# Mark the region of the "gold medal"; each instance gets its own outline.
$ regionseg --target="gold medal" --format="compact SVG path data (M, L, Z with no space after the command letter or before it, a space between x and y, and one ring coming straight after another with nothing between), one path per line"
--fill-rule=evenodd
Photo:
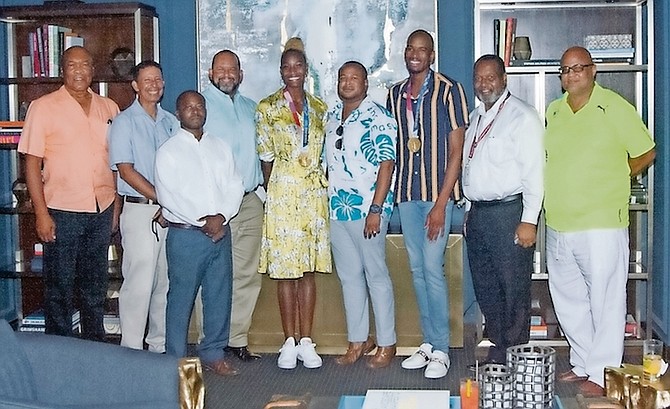
M416 136L413 136L409 138L407 143L408 149L410 152L415 153L419 151L421 147L421 143L420 139Z
M310 166L311 162L311 161L307 153L305 152L303 152L299 154L298 160L299 164L303 167L307 167Z

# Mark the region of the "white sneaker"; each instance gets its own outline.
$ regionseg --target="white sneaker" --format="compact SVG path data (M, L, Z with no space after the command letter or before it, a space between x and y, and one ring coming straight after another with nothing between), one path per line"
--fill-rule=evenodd
M436 379L444 377L447 373L450 366L450 360L447 354L439 350L435 350L432 354L432 358L430 359L430 363L428 364L424 373L425 378Z
M318 368L322 366L322 358L317 354L315 350L316 344L313 343L311 338L307 337L303 337L300 342L297 348L297 358L303 362L303 367L311 369Z
M295 343L295 339L293 337L289 337L282 346L279 351L279 356L277 362L279 368L284 369L293 369L297 366L297 362L298 348Z
M431 359L433 346L428 343L423 343L416 352L409 357L404 360L401 365L405 369L420 369L428 365Z

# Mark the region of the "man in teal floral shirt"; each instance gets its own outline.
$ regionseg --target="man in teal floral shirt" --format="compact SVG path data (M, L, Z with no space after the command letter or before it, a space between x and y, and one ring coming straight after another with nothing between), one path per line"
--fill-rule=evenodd
M393 203L393 184L396 153L397 123L388 111L367 96L368 85L366 68L358 62L349 61L340 68L338 74L338 94L341 100L329 114L326 130L325 155L328 170L331 245L336 269L342 285L349 341L347 352L335 361L341 365L350 365L375 348L375 342L369 335L369 318L368 293L372 303L379 346L375 355L368 360L367 365L371 368L381 368L389 365L396 352L396 342L393 289L385 258L385 237Z

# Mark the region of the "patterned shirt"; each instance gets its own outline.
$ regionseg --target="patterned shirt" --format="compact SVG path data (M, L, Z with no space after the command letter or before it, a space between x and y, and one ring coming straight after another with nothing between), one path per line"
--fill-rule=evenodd
M426 93L418 99L412 99L413 111L416 115L418 128L418 136L421 141L421 147L417 153L411 153L407 147L407 142L414 132L408 128L406 93L409 83L409 78L397 83L390 89L387 101L387 107L398 122L397 171L396 191L396 203L415 200L436 202L444 180L447 168L449 132L468 125L468 111L465 91L460 83L440 73L431 70L428 75ZM460 194L456 185L453 192L458 199Z
M381 162L390 160L395 161L396 155L397 123L389 111L366 97L357 109L353 110L345 120L342 119L343 103L339 102L329 114L326 130L325 157L328 171L329 212L331 220L346 221L358 220L366 217L374 196L378 172ZM384 215L390 217L393 206L393 181L383 204ZM342 136L336 133L341 124Z

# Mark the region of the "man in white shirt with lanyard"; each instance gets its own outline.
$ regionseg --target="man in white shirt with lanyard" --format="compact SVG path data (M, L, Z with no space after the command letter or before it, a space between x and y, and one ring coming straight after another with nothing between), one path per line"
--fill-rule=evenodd
M507 80L503 61L495 55L484 55L478 59L474 66L473 84L476 96L482 103L470 114L470 127L466 130L463 154L463 191L469 202L465 228L468 254L476 297L486 321L486 331L489 338L495 345L489 349L487 362L505 363L506 349L510 346L527 343L529 339L530 290L536 227L543 200L543 125L535 109L507 91Z

